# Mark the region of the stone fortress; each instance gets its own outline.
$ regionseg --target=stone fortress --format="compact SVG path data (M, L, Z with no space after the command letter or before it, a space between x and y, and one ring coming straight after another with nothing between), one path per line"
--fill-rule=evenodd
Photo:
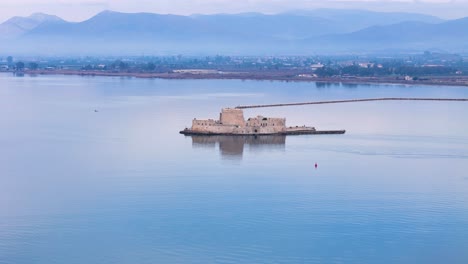
M232 108L224 108L221 111L219 120L209 119L205 120L193 119L191 129L187 128L179 132L182 134L191 135L277 135L300 134L342 134L346 132L344 130L322 131L318 131L313 127L300 126L292 127L286 127L286 118L271 118L259 116L245 120L242 109Z

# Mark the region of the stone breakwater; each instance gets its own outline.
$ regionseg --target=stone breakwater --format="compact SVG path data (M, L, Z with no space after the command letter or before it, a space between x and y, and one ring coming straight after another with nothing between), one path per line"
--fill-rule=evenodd
M255 105L251 105L237 106L236 109L262 108L272 107L295 106L305 105L324 104L347 103L359 102L380 101L436 101L459 102L468 102L468 98L366 98L364 99L360 99L338 100L325 101L305 102L293 103L275 104Z

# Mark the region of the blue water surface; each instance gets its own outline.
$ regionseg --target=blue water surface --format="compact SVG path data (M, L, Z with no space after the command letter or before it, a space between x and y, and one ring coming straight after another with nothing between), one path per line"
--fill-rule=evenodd
M245 111L245 117L260 115L287 118L288 125L309 125L321 129L347 129L346 135L333 135L254 138L210 137L186 137L177 132L191 125L192 118L217 118L222 107L232 107L236 105L379 97L468 97L468 88L431 86L314 84L316 83L224 80L170 80L105 77L53 76L16 76L0 73L0 264L42 263L375 263L468 263L468 103L459 102L378 102L274 108L250 109Z

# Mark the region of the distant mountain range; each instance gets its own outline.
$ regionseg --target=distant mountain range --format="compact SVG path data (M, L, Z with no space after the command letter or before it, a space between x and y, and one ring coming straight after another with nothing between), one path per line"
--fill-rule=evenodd
M426 15L406 13L387 13L353 10L320 9L311 11L298 11L272 15L253 13L182 16L141 13L132 14L104 11L85 21L77 23L65 21L59 17L42 14L35 14L29 17L13 17L0 25L0 53L40 55L136 55L196 54L275 55L365 52L375 52L391 50L395 52L404 51L443 50L455 52L468 52L468 18L448 21Z
M434 24L414 21L397 23L392 25L380 26L373 26L352 33L331 35L321 38L321 42L328 45L330 49L341 50L363 50L365 49L377 52L390 51L407 51L438 50L452 52L460 52L464 53L468 52L468 17ZM342 47L341 43L346 43L346 47Z
M25 34L26 34L37 27L45 23L51 22L52 23L59 22L66 22L59 17L40 13L35 13L28 17L20 17L16 16L11 18L0 25L0 39L11 39L16 38Z

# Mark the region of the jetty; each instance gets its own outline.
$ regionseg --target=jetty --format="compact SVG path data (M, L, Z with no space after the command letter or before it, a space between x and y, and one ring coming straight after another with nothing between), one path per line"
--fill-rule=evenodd
M364 102L377 101L437 101L460 102L468 102L468 98L413 98L391 97L386 98L374 98L354 99L340 100L318 101L307 102L289 103L275 104L253 105L245 105L237 106L236 109L264 108L271 107L299 106L304 105L314 105L325 104L348 103Z

